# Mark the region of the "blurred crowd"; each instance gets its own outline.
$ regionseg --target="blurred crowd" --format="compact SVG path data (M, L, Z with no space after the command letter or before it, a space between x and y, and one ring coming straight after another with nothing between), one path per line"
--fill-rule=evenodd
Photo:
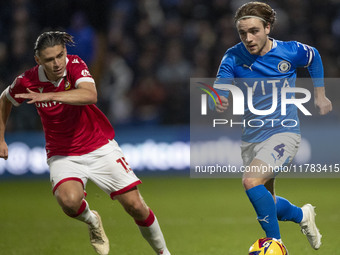
M66 31L75 37L76 47L68 47L69 54L76 54L86 61L95 80L99 95L99 108L104 111L114 126L121 125L166 125L189 124L190 77L215 77L221 59L225 51L239 41L234 25L233 16L237 8L247 1L241 0L214 0L208 1L196 0L57 0L9 0L0 2L0 87L1 91L10 84L21 72L35 65L33 54L33 45L38 35L46 30L59 30ZM278 1L266 1L276 10L278 19L271 36L280 40L295 40L317 47L322 57L325 68L325 77L340 78L340 49L337 45L340 41L340 0L294 0ZM14 109L8 125L8 130L40 130L39 118L34 107L24 104L21 109ZM340 107L339 99L335 97L340 87L332 86L327 89L335 107ZM300 76L306 76L306 72L302 70Z

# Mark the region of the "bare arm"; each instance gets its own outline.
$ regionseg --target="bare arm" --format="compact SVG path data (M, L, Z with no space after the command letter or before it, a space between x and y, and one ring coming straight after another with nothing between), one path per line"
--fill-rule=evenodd
M27 90L28 93L20 94L15 95L16 98L22 98L28 100L27 104L32 104L36 102L44 102L53 101L60 102L65 104L78 105L84 105L95 104L97 101L97 93L96 88L94 84L89 82L81 82L76 89L66 91L58 92L40 93L34 92L28 89Z
M325 92L325 88L323 87L315 87L314 92L314 101L315 105L318 110L320 114L320 115L324 115L331 111L332 111L332 104L330 100L326 97Z
M8 159L8 148L4 138L7 120L8 120L12 107L12 103L8 100L4 92L3 92L0 97L0 144L0 158Z
M216 102L216 111L222 113L220 112L224 112L228 108L229 104L228 98L224 97L225 96L220 96L222 104L222 106L219 101L218 99Z

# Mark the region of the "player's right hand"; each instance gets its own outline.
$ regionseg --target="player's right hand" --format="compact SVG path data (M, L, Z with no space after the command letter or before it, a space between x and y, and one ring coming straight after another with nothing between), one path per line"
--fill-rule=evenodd
M227 98L223 96L220 96L220 97L222 104L223 105L221 105L219 100L217 98L216 103L216 111L219 112L225 112L223 111L227 110L228 106L229 106L229 102Z
M5 141L1 141L3 142L0 142L0 158L4 158L6 161L8 158L8 147Z

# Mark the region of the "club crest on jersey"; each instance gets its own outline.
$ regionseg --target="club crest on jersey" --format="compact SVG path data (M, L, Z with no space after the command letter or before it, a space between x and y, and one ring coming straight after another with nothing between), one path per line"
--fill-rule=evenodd
M278 68L279 72L284 73L288 72L290 70L291 66L291 64L287 61L284 60L282 61L278 64Z
M65 85L65 90L69 90L71 87L71 86L70 82L66 80Z

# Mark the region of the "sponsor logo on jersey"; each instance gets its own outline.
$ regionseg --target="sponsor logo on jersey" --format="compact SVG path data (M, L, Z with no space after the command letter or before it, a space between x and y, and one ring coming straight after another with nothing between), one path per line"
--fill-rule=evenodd
M85 69L81 71L82 76L90 76L90 72L87 70Z
M43 89L45 89L43 87L39 87L38 89L40 93L43 93Z
M278 64L278 68L279 72L284 73L288 72L290 70L291 66L291 64L287 61L284 60L282 61Z
M53 101L48 101L46 102L36 102L35 105L37 108L48 108L56 106L63 103L59 102Z

